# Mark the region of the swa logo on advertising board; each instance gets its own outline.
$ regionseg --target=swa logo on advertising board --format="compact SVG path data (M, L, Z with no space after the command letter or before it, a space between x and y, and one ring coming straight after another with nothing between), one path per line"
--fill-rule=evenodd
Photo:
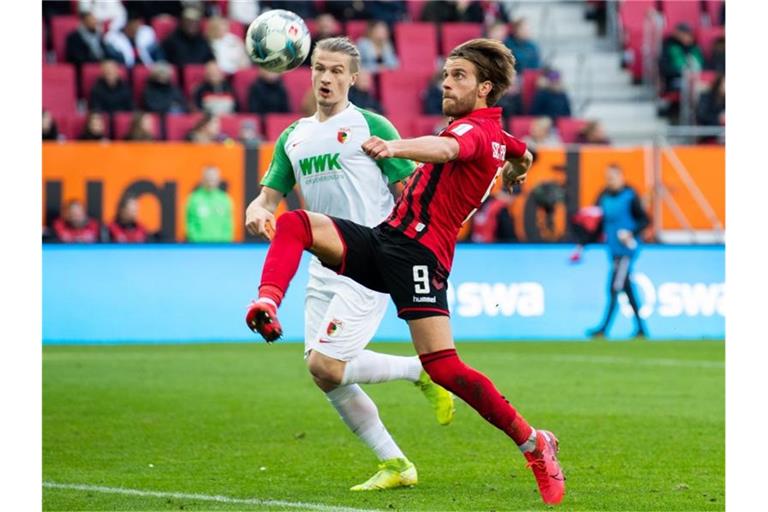
M499 315L509 317L515 315L523 317L533 317L542 316L545 311L545 297L544 288L540 283L534 282L506 283L464 282L455 287L449 282L447 293L450 310L461 317L475 317L483 315L494 317Z
M725 286L722 282L714 283L664 282L656 286L648 275L641 273L636 273L632 280L636 291L640 296L639 300L642 305L640 311L641 317L647 318L655 313L662 317L697 317L725 316ZM619 297L622 315L629 317L633 314L624 294Z

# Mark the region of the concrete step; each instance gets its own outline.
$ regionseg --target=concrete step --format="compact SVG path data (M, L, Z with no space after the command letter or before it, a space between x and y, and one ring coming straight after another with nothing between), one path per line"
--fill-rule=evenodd
M585 100L604 102L629 102L644 101L650 99L648 92L641 88L629 87L616 87L612 86L606 87L599 85L600 86L585 87L583 88L569 87L569 95L574 102L579 102Z
M584 112L588 117L602 119L622 119L634 121L657 119L657 110L655 104L651 102L592 102Z

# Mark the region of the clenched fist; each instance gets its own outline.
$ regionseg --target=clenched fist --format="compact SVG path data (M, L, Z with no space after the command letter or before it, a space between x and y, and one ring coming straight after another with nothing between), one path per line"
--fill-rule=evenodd
M367 155L376 160L393 157L394 155L391 147L391 143L376 136L372 136L361 145L362 149Z

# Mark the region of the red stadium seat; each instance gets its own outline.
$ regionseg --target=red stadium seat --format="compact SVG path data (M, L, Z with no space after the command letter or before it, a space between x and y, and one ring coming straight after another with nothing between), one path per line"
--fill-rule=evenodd
M443 23L441 29L441 55L445 56L449 54L453 48L471 39L482 37L483 33L483 25L478 23L448 22L450 23Z
M588 120L573 118L559 118L556 123L557 130L563 143L575 143L579 132L588 124Z
M75 87L75 73L74 66L70 64L53 64L49 65L43 65L42 76L42 100L43 108L50 111L56 116L67 115L75 112L77 108Z
M98 63L84 63L81 68L81 77L82 97L88 101L89 101L91 91L101 74L101 65ZM128 81L128 70L123 66L119 66L119 74L123 80Z
M302 66L282 75L283 81L288 95L290 107L292 112L299 112L304 97L307 91L311 90L311 70L307 67Z
M397 114L393 115L389 114L386 117L393 125L397 130L401 138L408 138L416 136L417 134L414 127L414 118L412 115L404 114Z
M364 20L350 20L346 22L346 33L347 37L354 42L365 35L367 31L368 21Z
M267 141L276 141L282 132L295 121L297 120L297 116L292 113L273 113L265 115L265 136Z
M183 67L182 74L185 95L190 99L193 95L194 91L197 86L204 81L205 69L205 64L188 64Z
M258 77L258 67L254 66L248 68L240 69L233 74L232 81L232 85L240 110L244 111L248 109L248 93L251 85Z
M434 71L438 54L437 43L437 32L436 25L432 23L397 23L394 31L396 50L402 69Z
M155 32L157 40L162 43L175 29L178 23L178 19L170 15L162 14L154 17L151 21L151 25Z
M625 30L630 29L637 29L641 30L648 11L656 9L656 0L623 0L619 6L619 18Z
M64 63L66 60L66 39L69 34L78 28L79 22L79 18L76 16L64 15L66 16L54 16L51 20L51 36L57 63Z
M232 20L227 20L229 23L229 32L242 39L245 35L246 29L242 24L236 21ZM207 29L209 21L208 17L201 20L201 30L203 35L207 35Z
M716 26L714 27L700 27L697 33L697 43L699 46L705 59L709 60L711 57L714 42L719 38L725 36L725 28L722 26Z
M59 126L61 133L63 133L68 140L78 140L84 130L87 114L74 113L64 117L61 124ZM109 139L111 133L109 117L105 115L106 132Z
M132 69L132 76L133 96L135 105L143 107L142 95L148 78L150 74L150 68L138 63ZM178 78L176 69L173 65L171 68L171 80L173 84L178 85Z
M223 133L235 140L239 139L239 135L242 123L245 121L253 121L255 124L257 132L261 134L261 123L258 115L252 114L232 114L230 115L224 115L220 116L221 128Z
M170 114L166 116L166 138L170 141L174 141L185 140L188 133L201 118L204 114L198 113L196 114Z
M528 69L523 71L522 78L521 93L524 111L527 112L531 109L537 86L537 82L543 71L542 69Z
M436 134L447 126L447 122L445 117L440 115L424 115L418 117L413 120L414 136L420 136Z
M124 140L128 134L130 130L134 114L133 112L118 112L113 115L114 140ZM153 135L156 140L159 140L161 136L160 117L158 114L152 113L148 114L154 118L154 124Z
M510 133L514 136L520 139L530 134L530 129L531 125L536 118L535 116L516 116L511 119L510 124Z
M701 25L701 13L699 0L666 0L662 2L662 10L665 20L665 31L668 32L674 29L675 26L680 23L686 23L695 30Z
M388 115L395 115L400 114L414 116L419 115L422 111L422 95L426 90L433 75L433 70L417 71L384 71L380 73L380 93L382 106Z

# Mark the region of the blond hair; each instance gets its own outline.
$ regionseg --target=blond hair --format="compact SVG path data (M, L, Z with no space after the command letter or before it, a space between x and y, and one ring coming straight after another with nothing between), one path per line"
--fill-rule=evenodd
M336 53L341 53L350 56L350 71L354 73L358 72L361 62L360 54L358 49L354 43L347 37L333 37L322 39L317 42L311 56L311 62L314 64L316 53L321 50Z

